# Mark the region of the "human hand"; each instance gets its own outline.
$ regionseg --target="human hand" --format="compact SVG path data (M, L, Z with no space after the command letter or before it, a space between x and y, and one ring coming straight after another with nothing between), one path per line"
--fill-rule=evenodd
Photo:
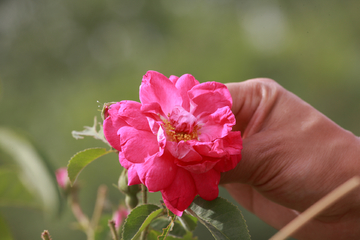
M242 132L243 144L242 159L236 168L222 175L221 183L240 204L274 227L279 229L328 193L355 175L360 175L360 139L343 129L305 102L270 79L254 79L243 82L226 84L233 98L233 106L232 110L237 120L233 130ZM360 239L360 189L357 189L329 208L293 235L299 239Z

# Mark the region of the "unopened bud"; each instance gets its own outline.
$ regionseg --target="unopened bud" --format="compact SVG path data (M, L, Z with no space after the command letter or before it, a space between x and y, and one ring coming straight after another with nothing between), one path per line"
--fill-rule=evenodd
M57 182L60 187L65 190L66 190L70 183L68 175L67 169L68 168L65 167L57 169L55 173Z
M137 196L135 195L126 195L125 198L125 202L126 206L130 209L133 209L138 205L139 201Z
M128 173L127 169L124 169L119 178L118 183L118 187L120 191L127 195L136 195L141 189L139 184L128 186Z

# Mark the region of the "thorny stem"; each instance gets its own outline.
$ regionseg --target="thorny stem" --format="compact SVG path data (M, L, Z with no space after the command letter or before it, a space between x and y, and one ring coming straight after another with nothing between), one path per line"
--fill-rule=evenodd
M116 230L115 226L115 222L113 220L109 220L108 225L110 229L110 230L113 240L119 240L119 237Z

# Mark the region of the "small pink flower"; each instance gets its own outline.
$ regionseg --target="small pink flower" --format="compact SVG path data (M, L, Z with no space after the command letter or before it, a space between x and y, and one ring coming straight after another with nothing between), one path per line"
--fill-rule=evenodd
M112 220L115 222L115 228L119 229L119 228L123 222L129 214L130 212L129 210L122 206L120 206L118 210L115 212L114 212Z
M115 149L119 150L119 158L121 165L128 170L129 185L144 183L150 192L161 191L163 199L167 207L178 216L191 204L196 195L200 195L204 200L214 200L218 195L218 186L220 179L220 173L233 169L241 159L242 140L240 132L231 132L232 128L235 124L235 117L231 111L232 101L231 95L225 85L217 82L208 82L200 84L192 75L186 74L180 77L172 76L168 78L156 71L148 71L143 78L140 88L140 103L132 101L122 101L111 105L105 114L107 117L104 122L104 133L107 140Z
M65 189L67 185L69 182L68 174L67 169L68 168L65 167L57 169L55 173L57 182L58 184L61 188Z

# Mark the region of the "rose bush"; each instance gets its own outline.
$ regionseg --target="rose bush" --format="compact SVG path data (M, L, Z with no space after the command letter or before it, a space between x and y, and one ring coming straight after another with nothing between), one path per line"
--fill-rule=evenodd
M111 105L104 113L105 119L103 124L105 136L110 145L119 151L119 160L122 166L128 170L129 185L144 183L150 192L161 191L164 202L169 209L178 216L191 204L197 194L205 200L214 200L218 195L218 186L220 178L220 173L233 169L241 159L242 140L240 132L232 132L232 127L235 123L235 117L231 111L232 101L231 95L224 84L212 82L199 83L191 74L186 74L180 77L172 76L168 78L160 73L153 71L148 71L144 76L140 88L140 99L141 103L133 101L122 101Z

